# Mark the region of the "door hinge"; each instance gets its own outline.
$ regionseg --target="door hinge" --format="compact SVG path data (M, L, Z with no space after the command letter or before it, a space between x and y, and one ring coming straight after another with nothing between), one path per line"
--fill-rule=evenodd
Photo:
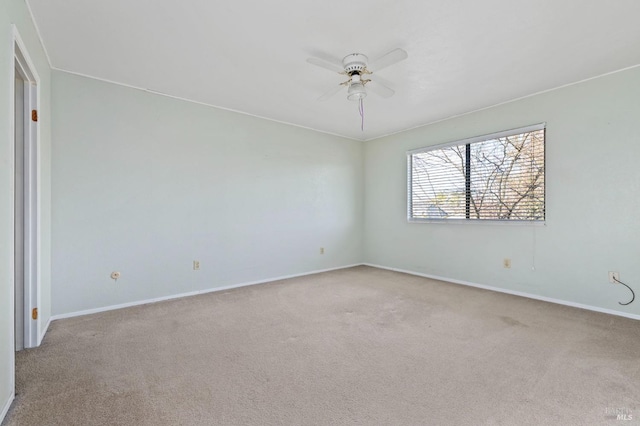
M37 320L38 316L38 308L33 308L32 311L32 318L33 320Z
M38 113L35 109L31 111L31 117L32 121L37 122L38 120Z

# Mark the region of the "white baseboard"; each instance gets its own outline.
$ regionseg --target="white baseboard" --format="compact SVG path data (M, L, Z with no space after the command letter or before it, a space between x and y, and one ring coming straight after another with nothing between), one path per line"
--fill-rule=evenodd
M108 311L130 307L175 299L203 294L228 290L243 287L260 284L287 279L299 277L337 270L349 268L362 265L363 264L353 264L348 265L302 273L276 277L226 286L222 287L217 287L190 292L131 302L85 310L51 316L50 321L86 315Z
M6 416L8 412L15 397L15 392L13 389L9 397L9 398L5 404L5 405L0 413L0 423L2 423Z
M228 286L211 288L207 289L126 303L56 315L51 317L40 336L40 344L51 322L56 320L103 312L135 306L153 303L214 292L222 291L281 280L310 275L353 267L362 265L382 269L458 284L538 300L588 310L633 319L640 320L640 315L627 313L569 301L491 286L429 274L368 263L361 263L301 273L236 284Z
M417 272L367 263L362 265L418 276L457 284L479 288L528 298L568 306L608 314L638 320L640 320L640 315L627 313L578 303L517 291L459 280L429 274L419 273Z
M38 340L37 345L40 346L42 342L46 333L47 332L52 320L51 316L49 319L42 330L39 336L38 335Z

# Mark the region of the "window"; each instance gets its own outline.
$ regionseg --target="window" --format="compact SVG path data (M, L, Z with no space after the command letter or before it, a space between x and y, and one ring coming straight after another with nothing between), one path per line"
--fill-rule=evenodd
M413 221L461 220L528 221L545 221L545 124L527 127L469 139L435 147L429 147L408 152L408 220Z

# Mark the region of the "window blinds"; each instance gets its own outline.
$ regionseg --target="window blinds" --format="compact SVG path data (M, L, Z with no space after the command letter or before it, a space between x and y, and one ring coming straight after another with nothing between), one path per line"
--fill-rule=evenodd
M478 220L500 220L545 221L545 133L544 124L524 128L488 135L433 148L415 150L408 153L408 192L409 198L408 214L410 220L434 220L447 219Z

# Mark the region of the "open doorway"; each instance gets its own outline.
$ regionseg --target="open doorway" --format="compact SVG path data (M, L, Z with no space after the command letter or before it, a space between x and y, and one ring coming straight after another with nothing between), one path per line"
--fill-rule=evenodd
M14 321L14 338L16 351L26 348L34 347L39 344L39 321L37 309L39 305L40 214L39 197L39 175L38 110L38 92L39 78L15 25L13 29L14 41L14 65L12 83L14 91L13 111L14 159Z

